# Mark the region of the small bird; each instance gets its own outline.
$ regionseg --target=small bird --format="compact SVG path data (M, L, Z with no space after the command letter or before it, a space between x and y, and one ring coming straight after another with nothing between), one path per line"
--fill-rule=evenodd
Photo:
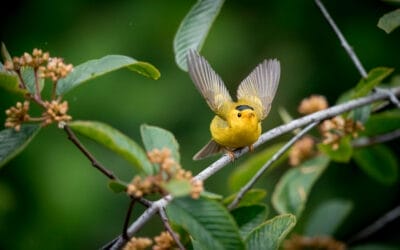
M253 151L253 145L258 139L262 131L261 122L268 114L279 83L280 75L280 65L279 61L275 59L265 60L254 69L240 84L237 91L237 101L233 101L226 87L221 79L211 67L204 57L200 56L194 49L188 51L187 61L189 74L197 89L205 99L211 110L215 112L216 116L211 120L210 129L212 138L210 142L203 147L199 152L194 155L193 160L199 160L220 152L226 150L233 161L234 159L234 150L245 147Z

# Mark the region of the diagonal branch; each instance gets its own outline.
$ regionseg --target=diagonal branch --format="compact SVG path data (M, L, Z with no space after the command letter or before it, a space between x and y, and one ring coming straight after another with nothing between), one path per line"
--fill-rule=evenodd
M364 97L352 100L347 102L303 117L292 121L292 122L274 128L262 134L259 139L253 146L257 147L276 137L289 132L295 129L300 128L313 123L318 123L324 120L349 111L356 108L373 103L380 100L384 100L390 98L387 93L377 92ZM153 216L162 208L166 206L174 198L170 195L168 195L163 198L152 203L144 213L133 222L127 231L128 236L131 237ZM225 154L209 166L194 177L192 178L195 180L205 180L217 172L229 163L231 162L231 157ZM121 236L119 236L106 246L109 248L111 244L111 249L121 249L126 242ZM234 152L235 158L237 158L248 152L248 148L244 148ZM390 92L397 96L400 95L400 87L389 89Z
M277 152L268 160L266 164L264 164L248 183L244 186L241 189L238 193L233 201L228 205L228 209L231 210L235 208L243 197L247 191L249 191L251 188L262 175L268 168L270 166L284 154L291 146L309 131L316 126L319 122L315 122L310 124L300 132L297 134L288 142Z

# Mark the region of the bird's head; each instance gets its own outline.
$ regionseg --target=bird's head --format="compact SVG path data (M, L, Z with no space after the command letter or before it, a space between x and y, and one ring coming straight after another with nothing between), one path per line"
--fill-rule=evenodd
M245 124L254 123L258 123L259 121L254 110L254 108L248 105L237 105L230 111L228 121L229 122L231 126L239 125L240 126Z

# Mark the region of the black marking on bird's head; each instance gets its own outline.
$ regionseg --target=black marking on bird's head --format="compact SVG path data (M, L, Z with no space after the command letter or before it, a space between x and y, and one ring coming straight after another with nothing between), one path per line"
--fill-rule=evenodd
M247 109L254 110L254 108L248 105L239 105L234 108L237 110L242 111Z

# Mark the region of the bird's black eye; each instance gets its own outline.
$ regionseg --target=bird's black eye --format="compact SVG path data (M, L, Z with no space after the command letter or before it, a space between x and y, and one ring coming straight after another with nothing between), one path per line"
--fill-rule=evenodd
M237 116L240 117L241 117L241 113L238 113Z

